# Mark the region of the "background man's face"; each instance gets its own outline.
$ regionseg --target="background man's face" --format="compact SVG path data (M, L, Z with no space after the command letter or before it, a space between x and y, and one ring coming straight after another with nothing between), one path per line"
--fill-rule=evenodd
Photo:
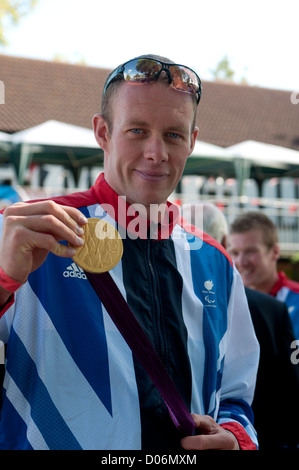
M242 277L245 286L258 288L258 286L265 283L269 278L271 279L276 271L277 254L275 248L268 248L265 244L263 238L262 230L251 230L243 233L232 233L229 237L229 252L236 266Z

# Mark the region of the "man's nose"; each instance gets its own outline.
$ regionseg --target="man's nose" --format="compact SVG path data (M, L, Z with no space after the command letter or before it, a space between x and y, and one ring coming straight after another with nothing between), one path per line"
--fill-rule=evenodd
M144 158L148 160L152 160L154 162L158 164L168 160L168 155L166 146L164 141L162 137L153 136L147 140L144 151Z

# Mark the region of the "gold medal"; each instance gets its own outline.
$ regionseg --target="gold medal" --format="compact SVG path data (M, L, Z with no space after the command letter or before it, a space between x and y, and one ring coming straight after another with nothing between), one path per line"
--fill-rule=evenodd
M104 220L96 218L88 218L88 224L83 226L84 232L84 244L80 247L76 248L76 253L72 258L75 263L83 269L89 272L99 273L108 271L118 264L123 254L123 243L120 235L113 225Z

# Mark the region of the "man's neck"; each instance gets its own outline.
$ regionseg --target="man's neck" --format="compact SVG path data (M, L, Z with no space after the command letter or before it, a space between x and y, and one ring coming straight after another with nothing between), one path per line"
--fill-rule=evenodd
M95 215L100 216L106 212L118 223L118 230L124 238L127 231L140 238L148 238L148 230L152 230L154 234L153 238L164 239L170 237L174 227L180 220L180 211L179 207L166 201L165 203L159 204L144 205L140 204L133 204L125 197L121 197L109 184L102 173L96 180L93 190L95 197L102 208L102 213L99 212Z

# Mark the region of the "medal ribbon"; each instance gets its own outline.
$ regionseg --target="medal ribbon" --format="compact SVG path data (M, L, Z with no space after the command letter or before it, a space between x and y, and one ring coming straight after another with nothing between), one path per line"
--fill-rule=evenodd
M182 431L185 435L193 435L195 430L195 423L188 409L176 389L163 364L130 308L109 273L110 272L94 273L85 271L86 276L115 324L130 347L135 356L147 372L159 391L167 407L173 422L178 429Z

